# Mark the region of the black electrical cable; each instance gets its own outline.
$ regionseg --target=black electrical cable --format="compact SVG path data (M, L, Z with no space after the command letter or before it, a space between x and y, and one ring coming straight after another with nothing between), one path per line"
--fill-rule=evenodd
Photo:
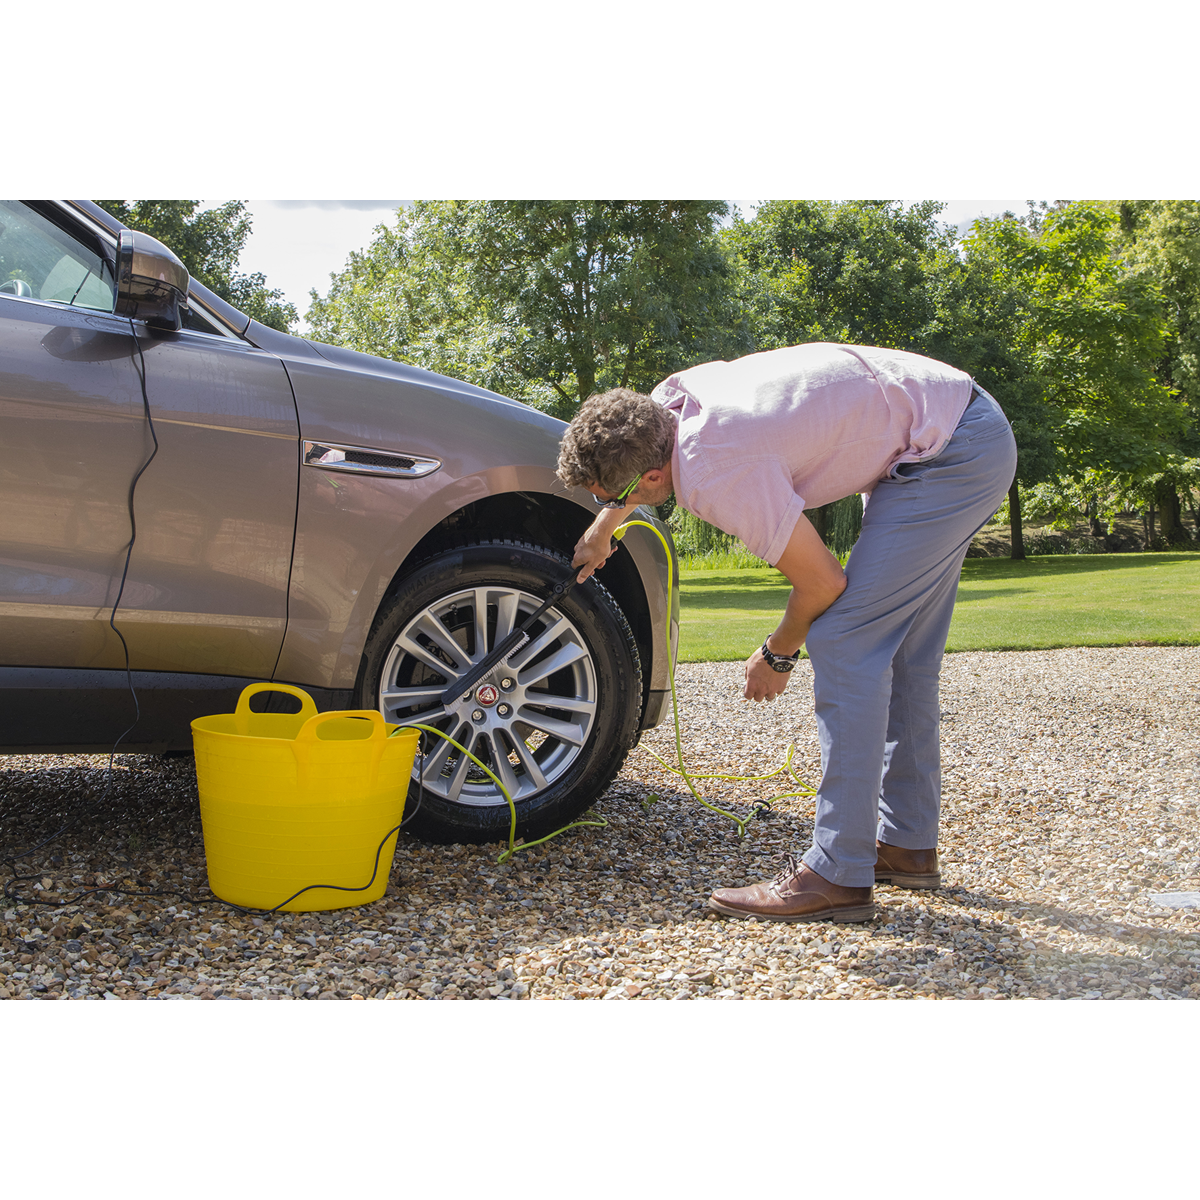
M137 356L133 366L139 377L144 414L153 444L153 449L131 480L127 497L127 505L131 534L125 550L125 559L117 595L112 607L108 623L120 640L123 649L128 688L134 703L135 715L133 723L118 736L111 749L99 803L103 803L110 793L115 753L121 741L131 733L140 720L140 707L132 678L128 645L115 623L115 616L123 595L137 534L134 501L138 482L159 451L159 445L148 399L144 354L132 319L128 320ZM33 846L5 856L3 861L13 869L14 878L3 892L9 899L16 899L9 891L11 884L37 876L18 877L14 863L19 859L27 857L60 837L75 823L82 811L82 807L78 807L60 828Z
M12 889L18 883L37 878L37 875L19 876L14 872L14 878L6 884L3 893L6 899L19 903L55 908L74 907L87 896L102 893L134 897L175 896L192 905L218 904L244 914L272 915L308 890L323 889L351 892L361 892L371 888L378 874L380 856L388 840L406 826L419 812L421 805L421 790L418 782L416 806L401 822L386 833L377 848L371 878L361 887L354 888L340 885L324 884L307 885L271 909L258 909L241 906L213 895L211 899L193 897L175 889L134 889L111 886L100 886L87 889L64 901L52 901L31 897L17 896ZM417 780L424 778L424 749L418 742L420 758Z
M417 815L421 805L420 781L424 772L424 752L421 748L421 768L418 773L417 804L410 814L384 836L377 849L371 878L364 886L355 888L329 884L308 885L273 908L264 910L243 907L215 896L211 900L191 897L182 892L169 889L138 890L105 886L90 888L65 901L52 901L16 895L13 889L19 883L38 878L38 875L19 876L15 866L15 860L26 857L56 840L74 824L83 809L78 808L58 830L30 848L4 857L4 861L13 870L13 878L4 886L3 895L10 901L56 908L74 906L90 895L104 893L135 897L176 896L193 905L217 903L241 913L274 914L308 890L325 889L349 892L366 891L373 885L378 874L379 860L384 844ZM111 749L100 803L109 797L116 748L136 727L140 719L140 706L132 678L129 649L125 639L115 623L115 617L124 592L137 533L134 501L138 482L157 454L159 446L148 399L144 354L132 319L129 319L130 330L140 363L139 375L144 413L154 447L130 482L127 503L131 532L117 594L110 613L109 624L123 646L128 689L135 705L134 722L118 736Z
M102 893L133 897L175 896L192 905L218 904L244 914L270 915L278 912L308 890L325 889L352 893L365 891L372 887L377 877L382 850L390 838L397 834L410 817L388 831L377 847L371 879L361 887L324 884L307 885L269 910L241 906L214 896L207 898L193 897L176 889L152 889L144 890L111 886L98 886L87 889L68 900L52 901L29 897L18 896L10 890L17 883L37 876L14 877L5 887L4 894L7 899L20 903L54 908L75 907L87 896Z
M140 720L140 706L132 679L129 650L124 637L115 624L115 616L123 595L137 534L134 500L138 482L159 451L159 445L148 400L144 354L131 317L129 325L140 364L139 376L145 416L153 444L153 450L131 480L127 502L131 531L119 587L109 618L109 625L120 640L123 648L128 688L134 703L135 715L133 723L119 735L112 747L108 770L110 777L116 750L120 743L137 725Z

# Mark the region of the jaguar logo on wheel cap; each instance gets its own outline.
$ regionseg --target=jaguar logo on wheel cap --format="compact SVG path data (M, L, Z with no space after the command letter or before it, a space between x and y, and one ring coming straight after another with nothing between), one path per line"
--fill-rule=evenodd
M493 684L484 684L477 689L476 696L477 702L484 706L490 706L496 703L499 697L499 691Z

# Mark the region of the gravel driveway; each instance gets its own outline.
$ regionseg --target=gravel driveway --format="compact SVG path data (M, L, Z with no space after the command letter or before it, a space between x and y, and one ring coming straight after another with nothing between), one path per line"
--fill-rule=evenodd
M699 808L649 756L637 750L596 810L609 826L576 830L497 867L497 847L433 847L401 839L387 896L376 904L329 913L250 918L211 901L191 761L121 756L104 799L104 756L0 758L0 842L8 854L57 829L65 812L83 810L66 835L22 862L21 894L61 903L81 887L172 888L190 897L95 894L57 909L4 901L0 913L0 998L747 998L751 997L1200 998L1200 908L1168 908L1153 895L1199 891L1200 648L1132 647L951 655L942 674L944 768L943 888L933 893L877 888L878 919L863 925L785 925L717 919L703 907L710 888L769 877L785 851L806 848L811 834L811 800L782 800L740 840L729 823ZM796 739L798 770L815 782L818 764L808 663L801 663L784 698L763 708L739 700L740 664L685 664L678 669L686 743L693 770L757 773L779 764L788 741ZM780 786L705 785L706 796L744 810ZM644 745L669 755L673 737L668 724L644 738Z

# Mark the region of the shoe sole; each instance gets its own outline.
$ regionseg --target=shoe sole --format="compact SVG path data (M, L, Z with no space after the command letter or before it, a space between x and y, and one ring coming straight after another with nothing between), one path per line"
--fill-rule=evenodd
M707 905L710 909L723 915L739 918L747 918L754 917L760 920L787 923L819 922L824 921L836 923L861 922L873 920L878 915L875 904L826 910L810 914L790 915L774 915L735 909L710 898Z
M907 875L895 873L883 875L875 875L875 884L885 884L915 890L932 890L941 887L941 878L940 873L932 875Z

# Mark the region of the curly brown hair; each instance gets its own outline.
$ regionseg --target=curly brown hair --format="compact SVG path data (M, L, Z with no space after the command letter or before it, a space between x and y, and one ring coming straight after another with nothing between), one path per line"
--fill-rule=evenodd
M625 388L617 388L588 398L570 424L562 440L556 474L568 486L594 485L618 494L639 474L663 467L670 459L675 442L676 426L674 417L648 396Z

